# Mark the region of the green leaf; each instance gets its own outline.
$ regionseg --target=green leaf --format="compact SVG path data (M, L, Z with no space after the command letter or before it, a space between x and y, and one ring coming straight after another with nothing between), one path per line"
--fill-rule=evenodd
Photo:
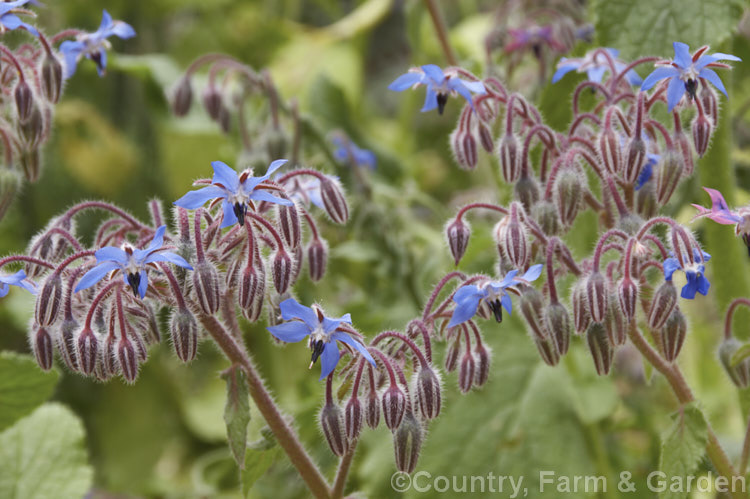
M244 497L249 497L251 488L254 484L282 455L281 449L275 445L275 440L271 440L264 438L248 446L245 456L244 470L241 473L242 487Z
M680 411L673 416L674 424L663 438L659 468L667 477L684 477L694 474L704 454L708 436L708 427L704 415L694 402L682 407ZM659 498L683 498L687 496L687 492L677 493L668 490L659 494Z
M93 477L93 469L89 466L85 442L85 433L82 423L68 408L56 403L42 405L29 416L21 420L0 434L0 497L8 499L50 499L83 497L91 488Z
M245 466L245 454L247 434L247 426L250 420L249 389L245 373L237 366L232 366L222 377L227 381L227 398L224 413L224 420L226 424L229 445L236 462L242 470Z
M620 49L622 58L629 59L647 55L658 55L669 58L673 56L672 42L677 41L687 43L694 49L706 44L716 46L729 37L735 28L741 13L738 2L722 0L685 0L678 2L671 0L598 0L594 3L595 25L600 45Z
M32 412L34 408L46 401L51 396L60 374L55 370L47 372L42 371L31 356L18 354L11 352L0 352L0 431L10 426L16 421Z

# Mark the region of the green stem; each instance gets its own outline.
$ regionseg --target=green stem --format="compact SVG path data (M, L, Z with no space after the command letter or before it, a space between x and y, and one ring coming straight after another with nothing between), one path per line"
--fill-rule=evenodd
M333 489L331 495L331 499L341 499L343 496L346 480L356 449L358 443L357 439L350 444L348 449L340 461L334 482Z

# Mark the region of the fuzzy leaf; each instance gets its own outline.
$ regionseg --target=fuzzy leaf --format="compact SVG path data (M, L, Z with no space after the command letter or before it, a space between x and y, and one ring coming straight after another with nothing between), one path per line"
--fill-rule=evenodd
M91 488L93 477L93 470L88 464L84 429L79 419L68 408L56 403L44 405L0 434L0 497L8 499L50 499L83 497Z
M275 445L275 440L264 438L247 446L244 463L245 465L241 474L242 488L244 497L249 497L251 488L254 484L282 455L281 449Z
M684 477L694 474L704 454L708 436L708 427L704 415L694 402L685 406L673 416L674 424L663 437L659 469L668 477ZM668 490L659 494L659 498L686 498L687 493L676 493Z
M42 371L31 356L17 354L12 352L0 352L0 431L12 425L18 420L32 412L34 408L46 401L51 396L60 374L54 369L48 372Z
M236 462L241 469L245 469L245 456L247 433L247 426L250 420L249 389L245 373L240 368L235 366L223 375L227 383L227 397L224 414L224 418L227 428L227 434L229 445Z

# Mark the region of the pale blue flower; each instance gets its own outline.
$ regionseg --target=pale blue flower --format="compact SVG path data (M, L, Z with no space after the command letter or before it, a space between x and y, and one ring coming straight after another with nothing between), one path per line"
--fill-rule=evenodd
M128 24L119 20L113 20L110 14L104 9L101 25L95 33L83 33L78 35L75 40L67 40L61 43L60 50L65 59L64 78L68 79L75 73L78 62L84 57L92 60L96 65L99 76L104 76L107 64L107 51L111 46L107 38L114 35L122 39L127 39L135 36L135 30Z
M418 68L413 68L408 72L400 76L389 85L388 89L399 92L422 85L426 86L426 95L423 107L420 111L425 112L438 108L438 113L442 114L449 95L454 94L459 94L473 107L473 100L472 93L483 95L487 92L482 81L473 82L460 79L454 71L447 71L447 75L440 67L429 63Z
M568 58L562 57L557 65L557 69L552 78L552 83L556 83L565 75L574 70L579 73L585 72L589 81L601 83L606 73L611 71L611 67L608 60L605 55L601 53L601 49L588 52L583 58ZM627 66L624 62L616 59L619 54L618 50L611 48L604 48L614 60L615 69L619 72L623 71ZM640 85L642 81L636 72L631 69L625 75L625 79L632 85Z
M4 297L9 293L10 285L17 286L22 288L28 291L32 294L37 294L36 285L28 279L24 270L20 270L12 275L0 276L0 298Z
M21 27L36 36L40 36L38 30L33 26L21 20L12 10L27 4L31 0L16 0L16 1L0 3L0 25L2 25L1 30L14 30Z
M664 260L663 265L663 270L666 281L671 281L673 273L677 270L683 270L686 276L687 282L683 287L681 291L681 297L687 299L694 299L697 292L705 296L709 290L710 284L705 275L705 269L704 262L711 260L711 255L704 251L693 248L694 263L684 268L680 264L677 258L671 257Z

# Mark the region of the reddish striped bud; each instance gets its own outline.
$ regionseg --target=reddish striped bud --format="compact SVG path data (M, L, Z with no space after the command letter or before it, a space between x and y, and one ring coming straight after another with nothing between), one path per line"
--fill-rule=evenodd
M475 360L468 348L461 360L458 371L458 385L459 389L462 393L466 393L470 391L474 383L474 379L476 370L476 365Z
M489 348L481 344L475 350L476 363L475 382L476 386L483 386L488 381L491 361L491 353Z
M57 348L60 353L62 359L67 366L72 371L79 371L79 366L76 352L75 333L79 326L78 322L71 318L66 320L61 324L59 335L56 335Z
M337 180L327 177L321 181L320 186L321 196L325 210L329 217L337 224L344 224L347 222L349 215L348 207L341 187Z
M606 316L608 301L608 292L605 277L598 271L590 274L586 282L586 296L587 306L591 316L595 322L603 322Z
M128 383L133 383L136 379L138 375L139 365L138 355L136 349L127 336L122 336L117 343L117 359L120 366L123 377Z
M570 339L572 332L572 327L569 314L565 306L557 302L550 304L546 309L544 314L546 329L550 335L554 343L555 348L560 356L565 355L568 351Z
M192 102L192 96L193 94L190 77L184 75L178 82L173 93L172 104L172 109L175 115L180 117L185 115L189 112Z
M694 263L694 257L692 249L694 240L691 235L681 226L670 226L670 241L673 252L679 263L682 268L686 268Z
M452 372L456 369L458 362L458 358L460 351L460 336L456 334L456 338L451 342L446 352L444 361L444 365L446 372Z
M393 384L383 393L382 400L382 407L385 424L388 429L394 430L398 427L402 420L406 409L406 395L398 385Z
M502 175L504 180L509 183L513 183L519 178L521 170L521 146L517 136L510 134L505 134L499 141L497 149Z
M677 293L676 289L671 281L664 281L655 292L651 304L648 317L648 323L650 328L655 329L661 329L669 318L677 303Z
M424 419L433 419L437 417L441 408L441 386L440 379L436 371L427 365L426 367L420 367L418 372L415 374L413 391L415 399L415 405Z
M684 316L677 306L668 318L661 330L661 345L664 358L669 362L674 362L679 354L684 343L687 330L687 324Z
M716 123L718 120L718 102L717 95L711 86L707 85L703 85L701 89L700 94L698 97L701 101L702 107L705 114L710 119L712 123Z
M638 285L628 276L626 276L619 282L617 294L620 308L624 316L628 321L635 317L639 291Z
M232 123L230 110L226 106L222 104L219 111L219 115L217 121L223 133L227 134L230 132Z
M478 126L478 132L480 143L485 151L489 153L493 152L494 148L494 140L490 128L483 123L481 121Z
M175 351L178 357L184 362L189 362L193 360L197 354L198 332L197 324L193 315L189 310L184 308L176 311L173 315L170 324L170 334Z
M288 252L281 246L276 253L272 265L273 281L276 289L279 294L285 293L291 283L291 279L293 272L293 262Z
M380 398L375 390L371 390L368 395L365 401L365 421L370 428L374 429L378 427L380 419L381 409Z
M719 349L719 357L723 366L733 383L740 388L745 388L750 386L750 359L745 359L736 365L733 365L731 360L737 350L741 347L741 343L734 338L728 338L723 341Z
M583 192L586 186L585 176L581 175L572 169L565 169L556 176L553 186L553 194L559 217L563 225L567 227L572 225L582 204L583 196Z
M641 137L634 137L629 140L626 150L626 152L623 175L625 181L632 184L636 182L646 161L646 145L644 141Z
M197 300L202 312L207 315L213 315L218 311L220 303L219 275L215 267L205 260L196 264L192 276L193 288L196 294Z
M691 126L693 137L693 143L696 151L699 157L703 156L707 150L713 129L713 123L709 117L705 115L699 114L694 119Z
M291 250L292 264L292 273L291 278L290 285L294 285L299 277L304 259L304 251L301 245L299 245Z
M356 394L350 398L346 405L345 409L344 424L346 437L350 440L356 440L361 432L363 424L362 404Z
M558 364L560 359L560 355L553 341L549 338L534 338L537 349L540 356L545 363L550 366L554 366Z
M461 140L461 145L463 158L465 159L466 165L469 169L474 169L478 162L478 150L476 140L471 133L463 133Z
M301 228L299 216L296 205L288 206L277 204L277 219L281 235L286 244L290 248L295 248L300 245L301 235Z
M534 288L526 287L521 296L521 309L525 319L531 330L535 339L542 340L548 337L545 329L543 312L544 306L544 298L541 292Z
M422 425L410 409L398 429L393 433L393 437L395 460L396 466L399 471L406 473L412 473L416 466L420 454L423 437L423 430Z
M619 346L625 344L627 337L627 326L625 318L619 306L617 297L613 293L608 300L608 308L605 323L605 328L607 332L608 338L613 347Z
M216 88L214 85L209 84L203 92L202 97L203 105L208 114L213 121L218 121L221 113L221 109L223 105L221 93Z
M58 59L51 54L47 54L42 61L41 70L41 84L42 92L47 100L54 104L58 102L61 92L63 79L62 70L62 65Z
M328 250L326 243L318 238L314 238L310 243L307 249L308 270L311 280L315 282L319 281L325 274L327 264Z
M320 415L320 421L323 432L330 449L336 456L343 456L348 446L347 439L342 421L342 416L340 407L329 401L323 408Z
M664 154L662 163L658 170L656 180L656 198L659 204L666 204L674 192L682 177L683 171L683 164L679 155L674 151L668 151Z
M465 133L460 127L452 132L449 138L450 147L454 158L459 167L466 170L472 169L472 167L467 160L463 147L463 137Z
M60 306L62 298L63 285L61 277L59 273L53 272L45 281L37 297L35 309L35 320L41 326L47 326L51 325L56 321L59 314Z
M513 268L525 268L530 257L530 251L528 239L525 228L519 221L517 217L511 216L509 222L507 218L500 222L496 227L495 234L496 241L500 255L505 257Z
M598 143L600 156L607 172L613 175L618 175L622 167L622 149L620 139L612 126L603 130L599 136Z
M113 334L108 334L101 346L101 359L96 370L96 375L98 379L105 380L117 375L120 371L120 367L118 362L117 349L117 337Z
M685 175L688 176L692 174L694 170L694 165L693 148L690 140L684 132L680 131L679 133L675 133L673 140L679 153L682 158L685 170Z
M97 366L99 358L99 342L96 336L90 327L85 327L79 334L76 342L77 352L77 356L81 370L84 374L89 375L93 373Z
M262 311L263 300L265 293L265 272L262 267L247 266L243 269L239 283L238 296L239 305L243 314L249 321L254 322L258 320Z
M610 342L606 331L603 325L598 322L592 322L589 326L586 333L588 346L592 356L597 373L601 376L608 374L611 368L614 352L613 348Z
M446 227L445 231L448 244L455 263L457 265L465 253L468 246L471 230L469 224L462 219L456 218L451 221Z
M21 123L25 123L30 118L34 105L34 97L31 88L25 80L19 80L19 81L14 90L14 97L19 120Z
M49 371L52 367L54 359L54 354L52 338L47 328L40 326L34 326L31 338L31 346L38 364L44 371Z
M576 333L583 333L587 328L591 321L591 316L587 306L586 293L586 287L584 282L579 280L574 286L571 292L571 300L573 312L573 320Z

